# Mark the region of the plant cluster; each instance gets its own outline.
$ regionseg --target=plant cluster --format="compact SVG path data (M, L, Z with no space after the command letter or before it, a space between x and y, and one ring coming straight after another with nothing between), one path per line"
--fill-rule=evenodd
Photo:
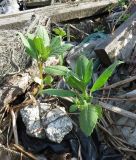
M49 76L53 75L62 76L67 84L69 85L70 89L71 90L55 89L51 88L49 89L45 89L44 91L43 83L41 83L41 90L40 92L48 94L53 96L64 97L71 97L73 103L70 108L70 112L72 112L79 111L80 115L79 116L80 127L83 132L88 136L90 136L98 121L101 118L102 114L102 109L99 105L95 105L92 103L93 97L93 93L103 87L104 85L108 80L111 76L117 66L123 62L119 61L118 61L113 64L106 69L94 83L90 90L88 87L89 83L92 82L93 70L93 60L88 60L84 55L80 56L76 63L76 66L74 70L72 70L65 66L61 65L51 66L46 66L43 70L43 63L47 60L49 56L56 55L54 56L63 55L65 51L69 49L72 46L68 44L64 44L62 40L62 35L66 34L60 29L56 30L59 35L61 32L61 36L56 36L51 40L50 40L47 32L44 28L40 26L37 30L35 34L36 35L29 34L26 39L20 32L20 35L26 49L27 54L29 54L32 58L36 59L39 67L40 74L40 78L43 82L43 72L44 72Z
M29 56L37 61L38 66L40 75L39 74L40 86L41 90L42 90L44 86L43 82L50 83L52 80L53 79L49 76L43 77L44 70L43 68L45 63L49 57L53 56L57 56L57 57L61 56L63 59L63 54L69 49L70 49L72 45L71 44L67 44L62 40L62 36L66 35L64 34L66 33L62 30L60 30L60 35L54 36L51 40L49 37L47 30L42 26L38 26L38 27L35 33L33 34L27 34L26 37L21 33L18 33L20 36L25 47L26 52ZM56 28L56 34L58 30Z
M79 119L80 125L80 127L84 133L88 136L92 133L94 128L96 125L98 120L101 118L102 114L102 110L100 106L99 105L95 105L92 103L93 97L93 92L97 91L98 90L102 88L109 78L110 78L116 67L118 65L122 63L121 61L116 62L109 67L103 72L90 89L88 89L88 84L92 81L93 69L93 62L92 60L88 60L85 56L81 55L77 61L76 66L74 71L71 70L64 66L50 66L45 68L45 72L52 75L56 75L63 76L64 78L66 83L71 87L71 91L67 90L57 89L47 89L42 92L52 95L63 97L72 97L73 103L70 108L70 112L73 112L77 110L80 111Z

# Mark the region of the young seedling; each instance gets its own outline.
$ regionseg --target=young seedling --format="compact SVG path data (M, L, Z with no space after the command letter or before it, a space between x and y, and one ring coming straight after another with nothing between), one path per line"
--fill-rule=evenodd
M111 76L117 66L123 62L119 61L118 61L113 64L106 69L95 82L90 90L88 92L88 84L92 81L93 67L93 62L92 60L88 60L85 56L82 56L77 60L75 70L73 71L64 66L53 66L47 67L45 68L45 72L49 74L64 76L64 78L67 84L71 87L71 91L67 90L57 89L51 89L43 90L43 92L48 94L50 95L62 97L71 97L73 102L73 104L70 108L70 112L73 112L77 110L80 111L79 119L80 125L80 127L84 133L88 136L90 136L97 123L97 121L101 118L102 114L102 108L98 105L94 105L92 102L93 97L92 93L100 89L101 89Z
M33 34L27 34L25 37L22 33L18 33L20 36L25 47L26 52L29 56L37 61L38 66L40 75L39 76L40 86L40 90L42 90L44 86L44 81L45 83L49 83L52 81L52 77L51 76L43 77L44 70L43 69L44 62L46 62L49 57L53 56L57 56L61 55L62 56L67 50L71 48L72 45L70 44L65 44L61 36L56 36L54 37L50 40L47 30L42 26L38 26L38 27L35 33Z

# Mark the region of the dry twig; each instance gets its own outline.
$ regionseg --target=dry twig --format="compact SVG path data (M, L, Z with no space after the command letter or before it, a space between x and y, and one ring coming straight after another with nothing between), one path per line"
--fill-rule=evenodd
M132 77L126 79L115 83L111 85L107 86L101 89L105 90L112 89L118 87L127 83L129 83L135 80L136 80L136 76L132 76Z
M32 159L33 160L37 160L37 159L34 155L30 153L25 151L21 146L14 144L13 146L19 151L25 155L26 156Z
M114 106L112 106L112 105L101 102L98 103L103 107L101 108L103 108L111 111L115 113L117 113L126 117L136 120L136 114L133 113L125 110L121 108Z

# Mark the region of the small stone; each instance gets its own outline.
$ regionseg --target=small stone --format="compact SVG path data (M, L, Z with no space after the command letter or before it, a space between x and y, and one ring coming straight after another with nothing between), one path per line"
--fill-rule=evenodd
M52 141L59 143L63 140L64 136L68 134L72 129L73 128L71 119L66 115L66 112L64 108L62 107L58 108L56 108L51 111L47 114L46 119L42 121L44 128L46 128L45 131L48 138Z
M72 122L70 118L67 115L64 107L60 107L52 108L54 107L50 105L52 104L43 103L40 103L39 106L33 106L31 105L24 108L20 111L22 118L23 121L26 127L26 131L28 135L33 137L40 138L45 138L46 135L51 141L59 143L63 140L64 136L69 133L72 129Z
M39 106L36 106L30 105L26 107L20 110L20 111L22 118L23 121L26 127L26 131L28 135L33 137L40 138L45 138L45 132L40 120L40 115ZM47 109L48 107L48 105L41 103L40 105L45 108Z

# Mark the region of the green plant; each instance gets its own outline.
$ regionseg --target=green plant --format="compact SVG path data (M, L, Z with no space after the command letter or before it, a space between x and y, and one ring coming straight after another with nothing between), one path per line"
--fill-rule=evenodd
M105 32L105 27L102 25L97 26L95 29L94 27L94 32Z
M104 86L104 85L115 70L116 66L122 63L121 61L118 61L113 64L106 69L100 76L93 85L91 89L88 92L88 84L92 81L93 67L93 61L91 60L89 61L85 56L81 56L77 61L76 66L74 71L71 70L64 66L50 66L45 68L45 72L49 74L64 76L64 78L67 84L71 87L71 91L67 90L57 89L51 89L43 90L43 92L48 94L50 95L62 97L71 97L73 102L73 104L70 108L70 112L73 112L79 109L80 113L79 117L80 127L82 130L87 136L91 135L92 132L96 125L98 120L101 118L102 114L102 108L98 105L94 105L92 102L93 97L92 93Z
M124 7L126 4L126 0L118 0L118 5L122 7Z
M40 76L39 74L40 82L40 89L42 90L44 86L44 82L48 84L48 82L49 84L52 80L51 76L47 76L44 80L43 74L44 70L43 69L44 62L46 62L48 58L54 55L55 56L59 56L59 55L63 56L63 55L67 50L71 48L72 45L70 44L65 44L61 36L56 36L54 37L50 40L47 30L42 26L38 26L38 27L35 33L33 34L27 34L26 37L21 33L18 33L20 36L25 47L26 51L27 54L34 59L36 59L38 65Z
M64 32L63 28L59 27L55 28L54 27L53 31L56 35L61 36L63 38L65 38L67 35L65 31Z

